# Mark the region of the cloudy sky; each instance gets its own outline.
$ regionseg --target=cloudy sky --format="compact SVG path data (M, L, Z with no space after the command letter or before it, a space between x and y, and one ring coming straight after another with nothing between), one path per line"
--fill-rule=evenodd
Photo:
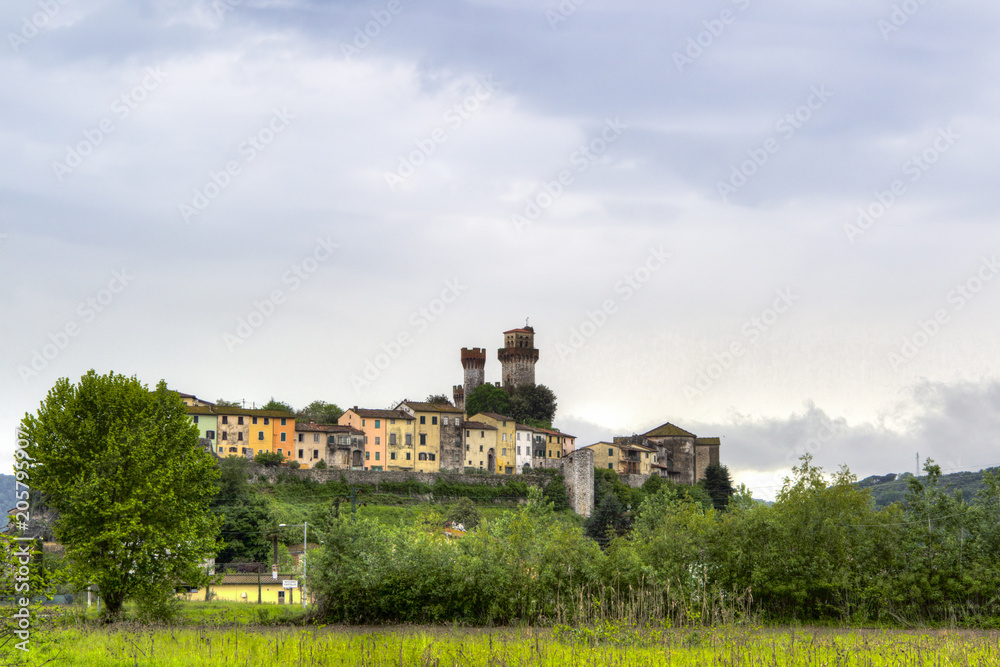
M671 421L700 435L723 437L723 462L760 497L771 497L796 456L808 450L829 470L846 463L858 475L913 470L917 453L953 471L999 464L1000 282L998 208L1000 5L982 0L952 2L737 0L654 2L650 0L150 0L13 0L0 7L0 256L3 372L0 428L11 435L24 412L35 410L56 378L114 370L204 397L303 405L315 399L374 408L449 391L461 381L460 347L488 348L487 380L498 381L501 332L531 322L540 352L536 378L559 396L556 425L590 443ZM10 462L15 437L9 435L1 459Z

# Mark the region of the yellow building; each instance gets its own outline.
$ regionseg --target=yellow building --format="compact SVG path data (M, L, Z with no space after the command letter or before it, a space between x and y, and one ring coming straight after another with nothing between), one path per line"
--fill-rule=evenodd
M546 459L560 459L575 449L575 437L561 432L549 429L539 428L535 430L544 435L546 440L544 450Z
M498 429L494 426L484 422L466 421L462 422L463 446L465 453L465 467L495 472Z
M594 452L594 466L598 468L615 470L618 474L631 474L650 475L656 460L656 449L636 444L621 444L605 442L600 442L586 447Z
M515 436L517 424L512 417L490 412L484 412L470 416L469 421L479 422L493 426L496 430L496 461L495 472L502 474L514 474L516 461L516 440Z
M442 446L458 447L456 425L460 424L464 414L462 410L448 404L434 404L407 400L400 403L396 408L412 417L413 469L418 472L437 472L441 471ZM450 443L443 441L442 432L455 434L449 438L457 440Z
M338 420L338 424L363 431L366 437L364 468L370 470L412 470L414 458L412 449L405 450L401 449L405 433L409 432L411 416L401 410L367 409L354 406L343 413ZM394 440L395 449L390 450L390 440ZM411 453L409 460L403 455L407 452ZM391 456L394 451L396 456Z
M186 599L192 601L218 600L223 601L269 604L301 604L301 579L291 574L278 574L277 579L273 578L271 572L258 574L254 573L226 573L218 584L209 584L207 595L205 588L182 595ZM295 581L297 588L285 588L283 581Z
M187 409L188 416L198 425L201 437L209 439L216 455L220 457L239 456L250 457L263 452L274 453L276 441L281 442L280 433L286 433L285 440L290 439L289 430L294 433L294 415L280 410L259 410L236 407L224 407L213 405L190 405ZM275 425L285 423L276 430Z

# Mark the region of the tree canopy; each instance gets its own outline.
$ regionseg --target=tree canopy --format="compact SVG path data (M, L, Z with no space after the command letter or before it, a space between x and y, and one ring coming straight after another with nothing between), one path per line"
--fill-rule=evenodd
M442 394L432 394L427 397L426 402L435 405L453 405L451 400L446 396Z
M492 412L504 415L510 415L510 397L506 390L488 383L479 386L466 397L465 404L466 415L472 415L483 412Z
M714 462L706 467L705 477L698 483L711 497L714 508L718 510L724 510L728 506L729 500L735 493L731 477L727 467Z
M179 395L167 389L162 380L152 392L135 378L111 373L101 376L90 370L76 385L61 377L52 388L36 414L26 414L22 422L25 453L30 457L29 474L31 486L46 495L47 504L59 514L52 528L57 540L64 545L69 578L81 588L96 583L105 602L105 613L112 618L119 616L127 599L154 606L172 599L179 584L198 585L208 578L201 562L215 554L218 520L209 511L219 474L210 455L198 443L199 428L193 424Z
M335 424L344 411L338 405L320 400L315 400L295 413L296 419L303 422L313 421L319 424Z
M294 413L295 411L290 404L283 402L277 401L272 397L269 401L260 407L261 410L275 410L284 411L290 413Z
M253 489L248 481L249 459L234 456L223 459L219 462L220 478L219 490L211 504L212 511L220 517L222 538L224 543L216 558L217 563L242 562L268 562L270 545L267 537L277 528L263 497Z
M553 391L544 385L525 384L514 387L510 393L510 415L518 422L529 425L550 428L556 414L557 402Z
M230 401L220 398L215 401L215 405L219 407L232 407L236 408L243 407L242 402L238 401Z

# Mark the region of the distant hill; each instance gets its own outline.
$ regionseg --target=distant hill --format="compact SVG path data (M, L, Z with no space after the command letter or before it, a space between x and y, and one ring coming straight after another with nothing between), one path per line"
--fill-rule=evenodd
M0 529L5 528L8 522L7 511L15 506L16 502L15 491L15 486L16 478L12 475L4 475L0 474Z
M907 480L913 477L912 473L903 473L898 475L894 474L879 476L871 476L857 482L856 487L870 490L877 507L885 507L895 502L902 502L905 498L907 487ZM942 475L940 479L941 488L948 488L951 493L957 490L961 490L963 499L967 502L971 502L982 487L982 480L984 472L1000 472L1000 468L990 468L975 472L961 472ZM925 477L917 477L923 481Z

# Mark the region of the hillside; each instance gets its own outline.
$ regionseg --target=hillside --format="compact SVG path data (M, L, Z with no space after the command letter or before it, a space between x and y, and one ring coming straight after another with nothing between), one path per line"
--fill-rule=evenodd
M899 475L891 474L880 476L871 476L859 481L856 486L863 489L870 489L877 508L881 508L904 500L907 487L907 480L914 476L910 473L903 473ZM961 472L941 475L941 486L947 488L952 492L961 489L963 499L967 502L971 502L982 487L983 473L988 472L1000 472L1000 468L991 468L975 472ZM925 477L918 477L923 481Z

